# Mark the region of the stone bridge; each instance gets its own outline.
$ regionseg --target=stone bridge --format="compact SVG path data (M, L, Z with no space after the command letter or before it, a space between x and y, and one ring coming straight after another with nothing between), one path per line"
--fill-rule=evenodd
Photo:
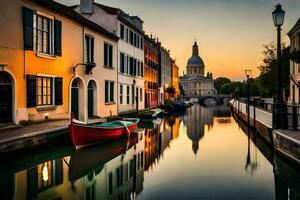
M188 100L192 98L197 98L200 104L205 105L212 103L219 105L229 102L232 98L231 95L225 95L215 94L217 95L212 95L196 96L186 96L185 98ZM209 102L211 103L208 103Z

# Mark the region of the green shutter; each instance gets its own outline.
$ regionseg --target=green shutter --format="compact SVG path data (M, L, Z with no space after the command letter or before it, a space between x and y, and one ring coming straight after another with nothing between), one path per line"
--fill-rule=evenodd
M32 75L27 75L27 82L26 80L27 85L27 89L26 93L27 97L27 105L28 109L30 107L35 107L36 105L36 76Z
M63 105L63 78L59 77L56 77L55 80L55 105Z
M58 56L61 56L62 54L62 37L61 39L62 35L62 22L58 20L55 20L54 23L54 54Z
M23 7L23 27L24 45L24 50L33 50L33 10L29 9L25 7Z

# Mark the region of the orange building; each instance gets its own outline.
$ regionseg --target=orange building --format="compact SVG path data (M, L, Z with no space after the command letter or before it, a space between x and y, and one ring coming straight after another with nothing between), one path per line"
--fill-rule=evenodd
M145 71L144 81L145 97L145 108L153 108L158 106L160 101L159 98L160 91L159 88L160 65L159 56L159 44L152 37L151 35L151 39L149 36L145 35L144 40L144 45L145 65L144 63Z
M176 64L175 60L173 60L172 65L172 85L175 89L175 93L173 97L176 98L178 98L180 95L179 80L179 68Z
M117 45L118 37L80 15L68 7L51 0L2 0L0 9L1 15L0 26L5 28L0 30L0 123L13 122L17 124L21 121L38 121L52 119L68 118L73 111L79 120L86 122L95 116L117 115L117 91L116 87L117 75ZM109 58L111 65L105 67L104 58ZM110 102L104 100L108 93ZM109 47L109 51L105 50Z

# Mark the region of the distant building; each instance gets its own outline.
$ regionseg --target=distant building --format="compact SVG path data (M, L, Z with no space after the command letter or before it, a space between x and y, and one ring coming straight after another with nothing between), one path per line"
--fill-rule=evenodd
M188 61L186 69L187 74L184 74L184 75L180 77L180 83L185 92L185 95L190 97L195 96L209 95L213 95L217 93L215 87L214 89L214 84L213 80L212 73L207 73L207 76L204 76L205 68L205 67L204 63L202 59L199 55L199 52L197 43L196 40L193 46L193 52L192 56Z
M161 78L160 97L160 102L163 103L164 103L164 101L169 99L170 98L168 93L166 92L166 88L167 88L172 85L172 59L170 56L170 51L165 49L166 48L161 47L160 49L161 65Z
M159 49L159 44L154 38L150 37L146 34L144 37L144 56L145 54L144 62L145 60L144 69L144 79L145 101L145 108L153 108L158 106L160 101L159 96L159 90L160 68L160 64L159 59L160 53Z
M296 61L291 60L290 63L290 78L291 76L290 83L290 100L289 98L290 103L294 103L299 104L300 102L300 63L294 62ZM290 30L288 34L290 38L291 50L291 52L300 51L300 17L299 19L292 29Z
M178 98L180 95L179 80L179 68L176 64L175 60L172 60L172 80L171 78L172 85L175 89L175 94L173 94L174 99L175 98Z

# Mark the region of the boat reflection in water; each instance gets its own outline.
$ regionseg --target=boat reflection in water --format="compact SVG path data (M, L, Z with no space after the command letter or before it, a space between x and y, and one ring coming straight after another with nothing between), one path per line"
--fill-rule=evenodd
M2 195L1 199L125 199L201 199L240 199L263 199L275 199L299 199L300 189L300 169L279 156L255 133L248 134L244 124L236 122L231 116L230 108L222 106L206 107L195 105L188 109L184 114L170 116L152 123L140 124L140 128L131 136L130 140L124 139L97 145L75 151L71 145L59 145L46 149L42 149L35 152L0 158L0 191Z

